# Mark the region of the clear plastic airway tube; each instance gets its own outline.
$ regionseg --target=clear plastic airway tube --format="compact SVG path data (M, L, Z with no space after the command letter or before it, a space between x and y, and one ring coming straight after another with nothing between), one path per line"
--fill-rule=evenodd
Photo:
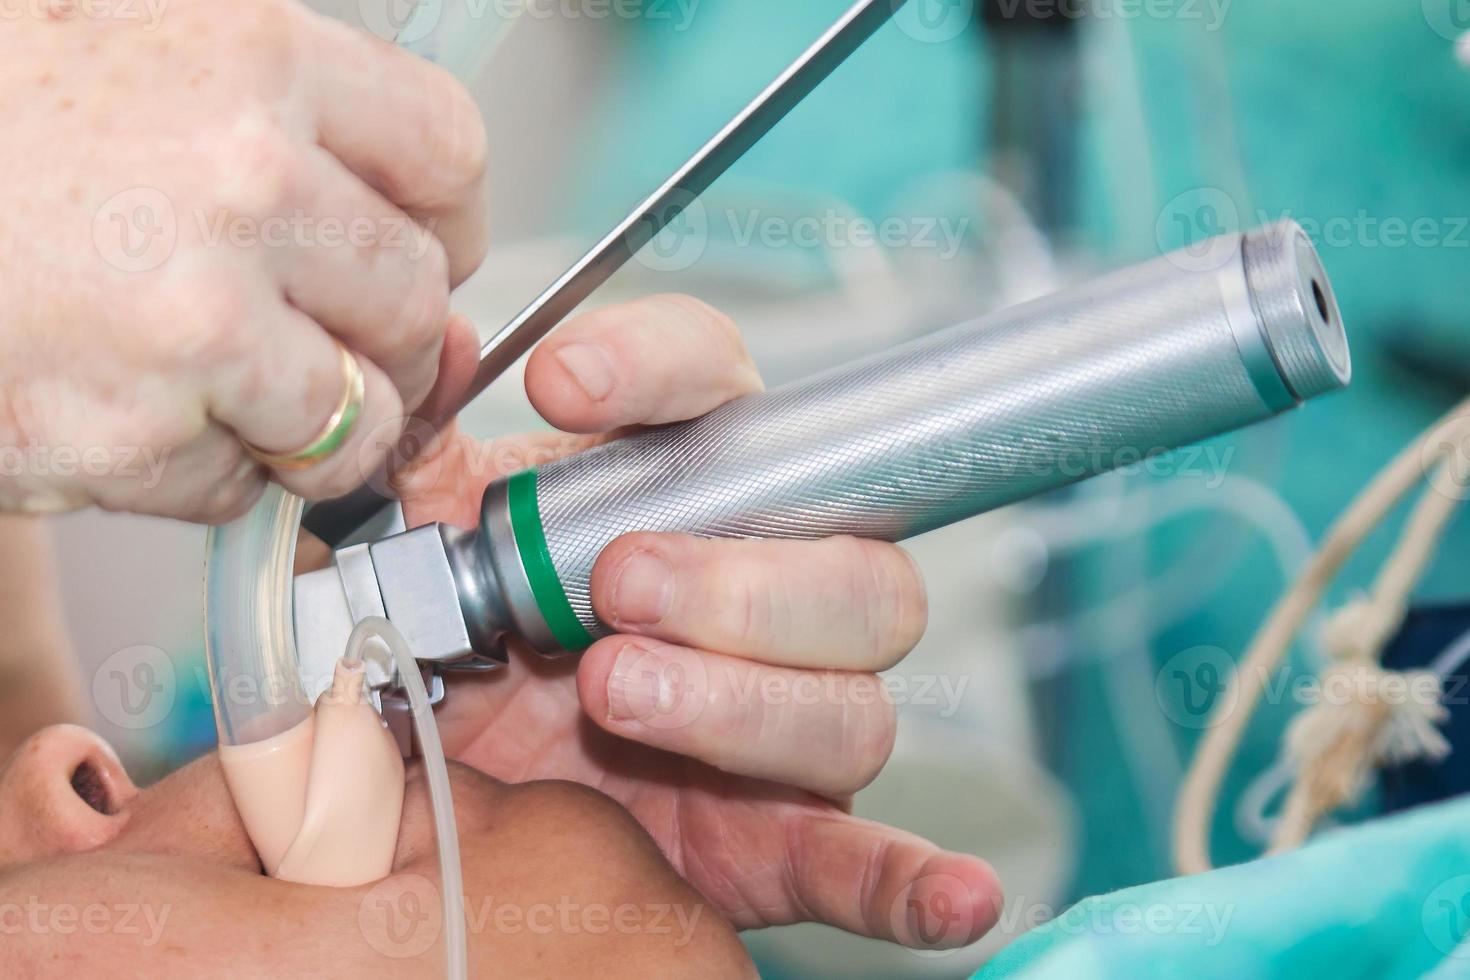
M417 662L402 635L389 621L380 617L368 617L358 623L350 636L345 656L350 661L361 661L370 644L379 643L391 653L410 703L414 728L420 747L434 818L440 868L447 969L446 974L451 980L464 980L467 976L467 953L465 920L461 907L463 887L457 827L445 756Z
M206 647L219 740L223 746L258 743L292 729L309 718L311 705L303 693L293 632L292 599L292 571L302 500L272 485L248 514L231 524L211 529L206 540Z

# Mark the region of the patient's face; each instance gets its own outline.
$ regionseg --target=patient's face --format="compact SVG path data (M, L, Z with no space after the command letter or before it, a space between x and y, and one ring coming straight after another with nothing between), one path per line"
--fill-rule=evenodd
M298 885L265 878L211 753L144 790L136 788L106 744L86 729L58 725L31 736L0 770L0 933L5 936L7 971L21 975L282 976L310 975L439 976L443 969L436 851L427 796L418 766L411 766L393 876L374 885L345 889ZM615 804L585 788L548 783L507 786L461 766L451 770L463 860L473 976L557 975L598 969L600 975L696 972L702 975L746 975L749 964L732 932L670 868L646 834Z

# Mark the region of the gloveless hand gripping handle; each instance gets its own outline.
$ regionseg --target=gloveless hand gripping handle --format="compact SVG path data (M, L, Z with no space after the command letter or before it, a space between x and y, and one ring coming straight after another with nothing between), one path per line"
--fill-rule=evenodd
M1074 289L985 317L776 390L739 399L700 418L625 438L498 482L486 492L479 532L447 541L464 616L485 644L502 630L516 631L544 651L581 649L608 630L593 613L588 584L594 561L610 540L634 530L679 531L717 537L816 538L844 534L888 540L902 539L1177 446L1255 422L1346 384L1351 373L1346 338L1327 276L1310 242L1294 222L1282 222L1251 234L1231 236L1109 275Z

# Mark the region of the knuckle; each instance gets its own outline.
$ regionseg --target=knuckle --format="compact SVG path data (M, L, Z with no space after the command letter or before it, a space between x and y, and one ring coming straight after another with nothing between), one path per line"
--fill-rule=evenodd
M435 158L441 161L441 174L445 186L458 193L472 187L484 178L488 164L488 135L477 103L465 87L446 73L438 73L442 91L436 93L435 104L443 122L439 130L443 144Z
M219 364L241 357L256 346L256 339L248 328L253 305L252 290L244 275L226 271L222 274L205 274L191 277L172 287L159 298L162 315L154 320L151 334L157 352L175 364L190 366Z
M218 156L219 179L216 192L220 206L226 214L263 216L276 214L287 209L292 202L302 200L309 177L309 167L303 147L287 131L285 127L266 110L253 108L242 113L225 138L219 141Z
M248 478L234 480L223 486L218 485L210 490L210 496L205 506L204 521L210 524L224 524L237 519L247 513L263 492L265 485L265 480Z
M897 713L879 679L873 675L858 675L849 682L851 698L864 707L858 711L842 711L840 718L840 770L849 774L848 791L855 791L866 786L876 778L888 761L895 745L897 732Z
M781 615L778 608L780 588L773 588L772 578L763 567L745 560L736 560L722 566L719 575L726 601L715 601L714 617L721 638L743 650L763 651L772 648L782 633Z
M913 559L899 547L887 543L851 537L832 538L841 567L848 569L848 587L851 598L861 611L863 632L872 661L880 669L891 667L917 644L927 624L927 598L923 580Z
M449 313L449 295L448 262L445 248L437 237L429 236L424 252L417 260L413 285L405 302L404 332L407 343L415 350L430 346L442 337L447 325Z
M733 319L722 311L695 297L686 294L668 293L653 297L654 301L672 309L680 318L700 330L722 347L722 353L742 359L748 358L743 336Z
M388 196L412 209L431 209L457 199L483 181L487 171L489 154L488 135L478 105L469 91L449 73L429 65L424 72L425 104L434 108L420 116L424 130L419 138L428 151L424 156L432 170L428 173L389 173L384 175ZM426 195L424 187L432 188Z
M296 65L299 46L308 26L315 19L303 16L305 9L293 0L252 0L251 3L228 5L229 29L233 43L240 51L249 51L248 61L254 65L262 78L285 78Z

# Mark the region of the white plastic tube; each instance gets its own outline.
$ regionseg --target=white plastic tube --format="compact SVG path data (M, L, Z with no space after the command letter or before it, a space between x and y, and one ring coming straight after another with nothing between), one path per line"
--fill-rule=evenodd
M465 918L462 908L463 883L456 821L446 762L433 714L417 663L404 637L387 619L369 616L358 623L350 636L345 657L360 662L372 645L378 645L391 653L410 703L413 723L423 759L435 826L441 878L447 975L452 980L464 980L467 976L467 944Z

